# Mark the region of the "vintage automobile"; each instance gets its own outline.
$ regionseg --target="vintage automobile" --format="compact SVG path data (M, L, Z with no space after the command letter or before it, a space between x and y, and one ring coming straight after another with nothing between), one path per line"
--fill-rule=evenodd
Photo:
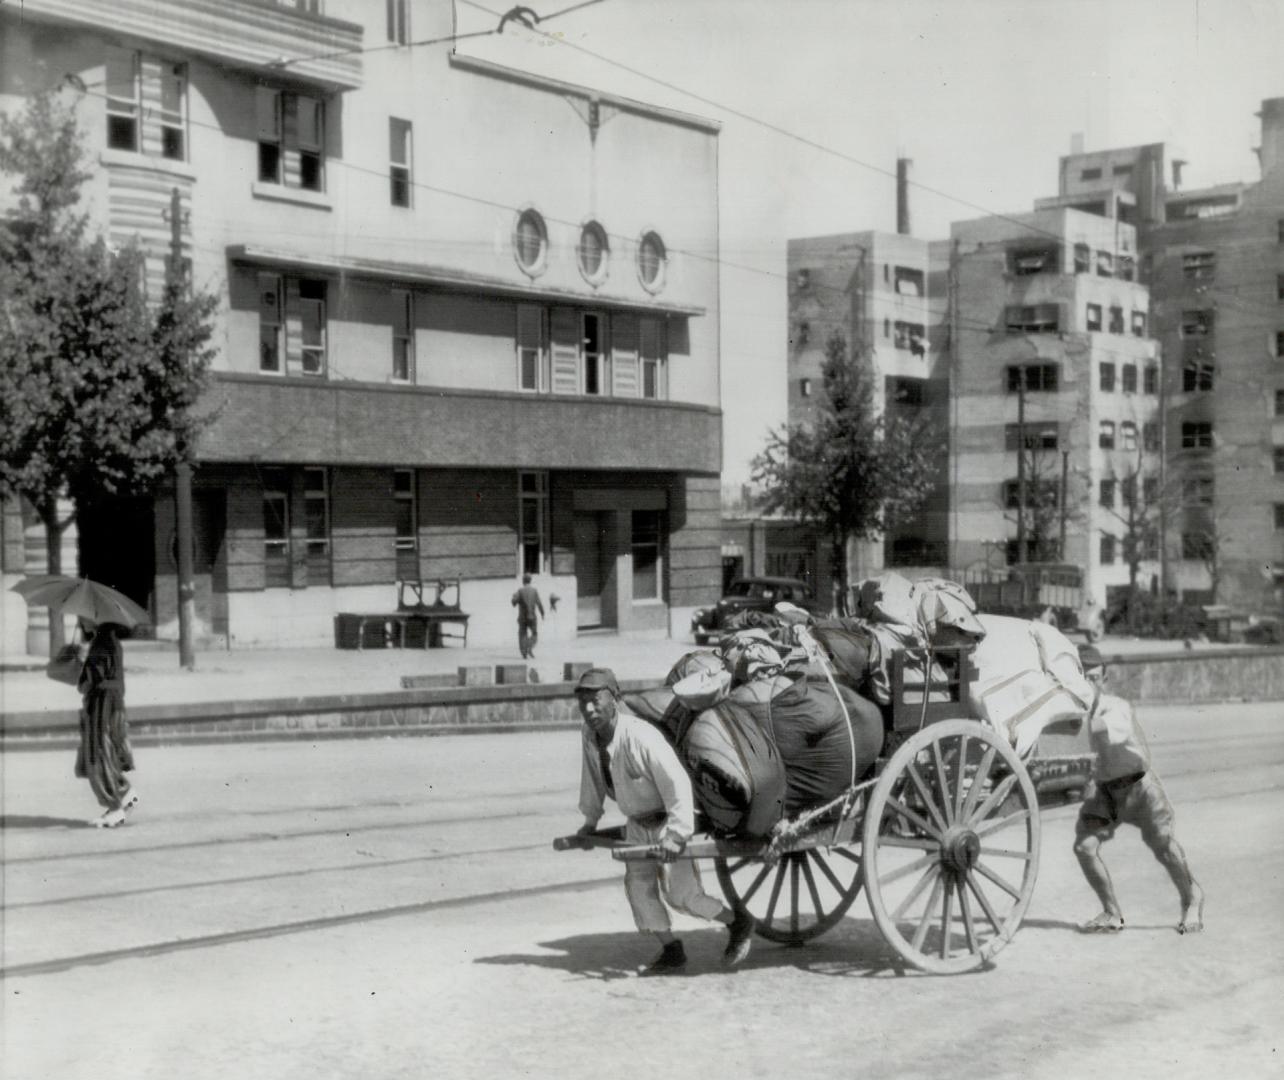
M725 594L714 607L697 609L692 615L692 634L697 645L704 645L721 637L728 629L728 621L734 616L745 611L771 611L778 602L789 602L817 616L827 614L827 608L816 601L810 588L800 579L781 577L747 577L732 581Z

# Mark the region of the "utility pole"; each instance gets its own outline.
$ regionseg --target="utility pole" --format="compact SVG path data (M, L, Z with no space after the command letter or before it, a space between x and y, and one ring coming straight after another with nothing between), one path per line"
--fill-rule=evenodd
M1060 493L1060 502L1058 554L1058 561L1063 562L1067 561L1066 552L1066 539L1068 507L1067 500L1069 450L1062 450L1062 463Z
M1027 560L1027 546L1025 516L1026 507L1025 428L1025 403L1027 367L1024 363L1018 366L1018 409L1017 432L1018 453L1017 474L1017 542L1018 564L1024 564Z
M175 493L178 588L178 611L180 666L187 670L195 670L193 635L194 610L192 492L192 468L187 456L189 449L185 443L178 447L179 459L175 469ZM182 212L179 188L172 188L168 217L170 225L170 253L166 269L167 302L177 303L180 291L184 286L182 252Z

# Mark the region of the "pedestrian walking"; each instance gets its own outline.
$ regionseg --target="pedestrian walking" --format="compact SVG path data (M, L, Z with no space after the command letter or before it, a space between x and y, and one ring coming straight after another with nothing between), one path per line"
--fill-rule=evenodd
M1091 645L1079 647L1085 674L1096 690L1088 721L1091 746L1096 756L1094 777L1085 794L1076 825L1075 853L1085 876L1104 909L1081 928L1086 932L1114 932L1124 928L1124 918L1100 850L1103 843L1112 838L1119 823L1128 823L1140 828L1143 840L1173 880L1179 894L1182 912L1176 929L1181 934L1203 930L1204 892L1192 876L1184 851L1174 835L1174 812L1164 789L1151 764L1148 746L1131 705L1123 699L1103 692L1107 670L1099 651Z
M532 584L531 574L523 574L522 584L512 596L511 605L517 607L518 638L519 650L523 658L534 658L533 650L538 639L538 619L545 616L543 604L537 590Z
M75 776L88 780L95 797L105 811L89 823L97 827L109 829L125 821L126 813L138 803L138 796L126 775L136 767L129 742L124 699L125 690L122 647L120 637L125 628L112 623L91 624L82 619L82 629L93 632L77 686L82 695L80 718L80 742L75 762Z
M626 710L620 703L618 682L610 668L592 668L581 676L575 691L583 722L580 810L585 818L580 835L592 834L603 813L606 797L612 798L626 817L625 837L632 844L658 845L661 860L627 861L625 871L625 890L638 931L652 933L662 946L660 954L639 973L647 977L683 971L687 962L684 944L673 934L668 906L688 914L726 924L730 933L723 956L727 967L741 963L749 953L755 922L748 910L737 913L704 891L695 862L678 858L694 831L694 796L689 776L660 729Z

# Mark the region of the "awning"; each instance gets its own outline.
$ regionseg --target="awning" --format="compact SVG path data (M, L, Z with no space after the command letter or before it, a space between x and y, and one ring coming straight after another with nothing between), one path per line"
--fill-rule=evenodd
M505 296L533 301L556 302L649 314L691 317L707 314L703 306L677 304L655 299L639 299L615 296L599 291L589 293L506 280L460 270L423 264L327 255L277 249L250 244L236 244L227 246L227 256L234 262L312 273L347 274L367 279L389 280L405 284L422 284L467 293Z

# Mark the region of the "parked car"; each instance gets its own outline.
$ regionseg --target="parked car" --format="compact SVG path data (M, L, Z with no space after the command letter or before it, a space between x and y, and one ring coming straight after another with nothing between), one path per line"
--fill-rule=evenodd
M817 602L810 588L800 579L781 577L748 577L732 581L725 594L714 607L697 609L692 615L692 634L697 645L704 645L722 636L727 630L727 624L732 617L744 611L771 611L778 602L789 602L817 616L827 615L827 608Z

